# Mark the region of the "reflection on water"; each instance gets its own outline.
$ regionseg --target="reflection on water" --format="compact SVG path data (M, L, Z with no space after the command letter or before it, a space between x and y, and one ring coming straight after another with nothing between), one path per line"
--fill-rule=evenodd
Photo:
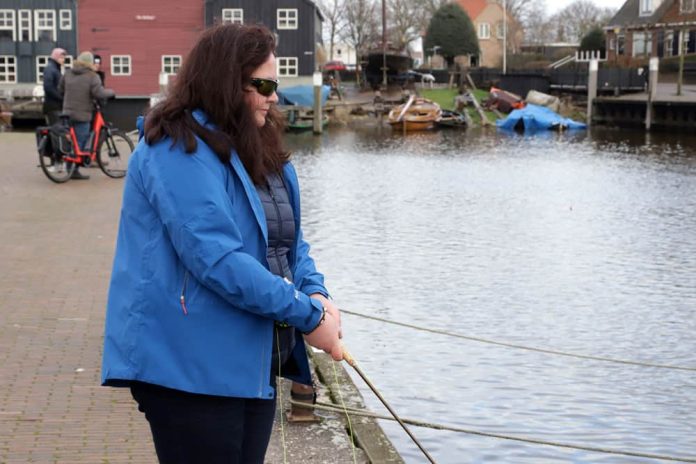
M305 134L288 137L303 188L303 224L315 256L337 301L344 308L423 326L494 340L584 354L696 367L696 139L687 135L632 133L616 130L525 136L488 131L436 132L401 136L384 129L367 128L353 131L333 129L322 137ZM369 376L401 416L470 429L607 448L668 455L696 456L696 373L565 358L446 337L344 315L345 342ZM486 462L517 463L565 462L618 463L652 462L644 459L549 447L420 428L413 431L439 463ZM422 455L398 426L387 422L383 426L408 462L422 462ZM371 392L362 389L367 403L373 410L385 411Z

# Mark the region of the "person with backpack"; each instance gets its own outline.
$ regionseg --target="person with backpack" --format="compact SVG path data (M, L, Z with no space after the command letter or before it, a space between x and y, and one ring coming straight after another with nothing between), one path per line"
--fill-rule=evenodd
M111 98L115 96L114 90L104 88L99 77L94 69L94 57L92 53L87 51L80 54L75 61L72 69L68 70L60 81L59 89L63 96L63 112L69 116L71 125L74 129L81 150L89 150L87 145L89 140L90 128L94 107L93 100ZM88 179L89 176L81 173L77 166L70 178L75 179Z

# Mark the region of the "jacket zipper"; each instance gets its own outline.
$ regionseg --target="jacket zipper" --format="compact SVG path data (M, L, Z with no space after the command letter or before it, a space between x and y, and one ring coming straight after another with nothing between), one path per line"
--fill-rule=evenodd
M188 277L188 271L185 271L180 297L180 304L184 315L188 315L188 312L185 301L185 294Z
M279 233L279 240L282 240L283 236L283 230L282 219L279 207L275 197L273 187L270 182L267 183L269 190L269 196L271 197L276 212L276 216L278 221ZM280 272L284 272L280 258L278 250L278 246L274 247L274 252L275 258L277 262L278 268Z

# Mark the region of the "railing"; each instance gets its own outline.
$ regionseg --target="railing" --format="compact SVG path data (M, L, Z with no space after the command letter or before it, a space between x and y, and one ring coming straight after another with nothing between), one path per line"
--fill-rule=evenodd
M568 55L549 65L549 68L556 69L572 62L587 63L594 59L601 61L606 61L606 53L601 50L594 50L590 51L576 51L574 55Z

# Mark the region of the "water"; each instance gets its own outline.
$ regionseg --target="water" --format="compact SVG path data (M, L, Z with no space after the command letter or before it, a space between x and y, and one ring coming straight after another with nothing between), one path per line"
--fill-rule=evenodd
M492 340L597 356L696 367L696 137L607 130L576 134L543 134L531 137L479 132L438 132L403 136L368 128L354 131L334 129L318 139L309 134L288 137L303 188L303 226L314 255L339 306L353 311ZM589 446L666 455L696 456L696 372L669 370L576 359L495 346L433 334L345 315L343 319L346 346L400 416L464 428ZM653 460L546 446L412 427L413 432L439 463L647 463ZM381 424L408 463L426 462L420 452L396 423ZM370 409L388 414L359 378L354 376Z

